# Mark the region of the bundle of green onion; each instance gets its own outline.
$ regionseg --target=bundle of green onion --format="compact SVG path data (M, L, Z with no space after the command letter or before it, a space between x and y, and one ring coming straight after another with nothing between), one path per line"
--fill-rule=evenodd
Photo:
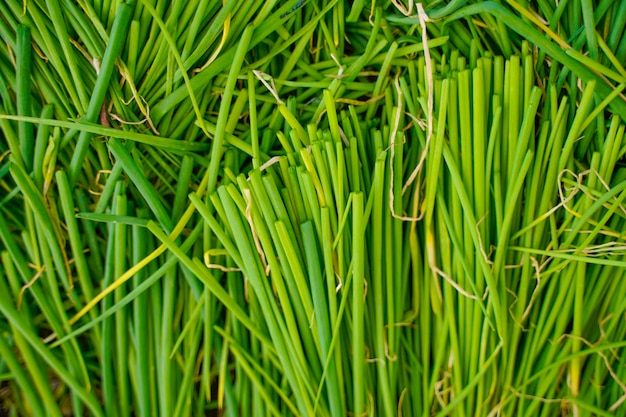
M626 83L626 6L620 0L520 3L473 2L329 1L89 1L19 2L0 2L0 343L0 412L12 416L76 415L375 416L619 416L626 413L626 202L626 99L622 93Z

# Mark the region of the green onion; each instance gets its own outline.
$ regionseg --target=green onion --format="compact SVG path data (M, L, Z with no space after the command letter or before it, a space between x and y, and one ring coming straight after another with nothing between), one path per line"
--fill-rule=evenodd
M0 2L0 391L0 415L90 415L361 416L626 415L626 371L619 359L626 354L626 249L625 86L626 8L622 2L585 0L564 2L427 2L265 1L16 2Z

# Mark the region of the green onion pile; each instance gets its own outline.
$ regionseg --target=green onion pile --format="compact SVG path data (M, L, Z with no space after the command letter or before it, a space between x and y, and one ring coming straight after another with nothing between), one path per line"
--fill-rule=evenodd
M529 1L359 1L145 0L133 1L7 0L0 3L0 415L15 416L617 416L626 415L626 71L626 2L609 0Z

